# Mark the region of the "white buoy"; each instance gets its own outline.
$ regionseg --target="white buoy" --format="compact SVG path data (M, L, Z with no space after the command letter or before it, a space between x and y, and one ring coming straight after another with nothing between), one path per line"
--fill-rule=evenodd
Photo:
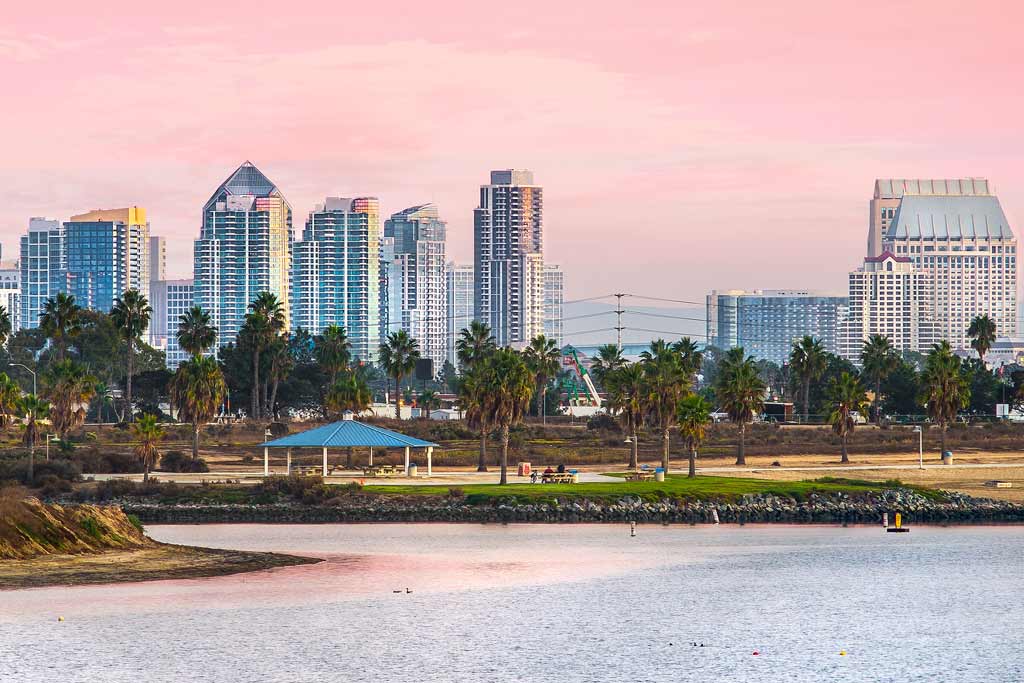
M713 508L712 511L713 516L714 524L718 525L720 522L718 512L716 508Z
M635 537L636 535L636 523L635 521L631 521L630 523L631 537Z
M888 514L887 512L883 512L882 517L882 526L884 527L888 527Z

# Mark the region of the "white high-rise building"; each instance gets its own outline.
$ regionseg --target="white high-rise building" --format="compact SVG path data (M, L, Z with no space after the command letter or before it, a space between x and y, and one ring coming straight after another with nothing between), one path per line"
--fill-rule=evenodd
M176 370L181 362L188 359L188 354L180 349L177 339L177 333L180 317L194 304L194 279L179 279L177 280L161 280L152 283L150 290L152 295L150 302L152 308L150 328L151 334L151 346L166 352L166 367L171 370Z
M879 257L865 257L862 267L849 273L849 302L846 316L839 324L839 355L858 365L864 341L874 334L886 336L897 351L910 351L925 352L938 340L936 326L930 310L933 296L930 279L927 274L918 270L910 258L883 252Z
M554 339L560 346L565 344L563 324L564 274L559 265L551 264L545 264L544 274L545 296L545 306L544 335L549 339Z
M439 218L437 209L432 203L408 208L393 215L384 223L384 236L383 261L386 266L386 303L387 317L383 320L388 334L402 328L418 341L421 356L432 359L438 371L447 353L448 311L445 257L446 223Z
M65 234L63 226L59 220L51 218L34 217L29 220L28 232L20 238L19 266L21 270L20 311L20 324L23 329L37 329L45 300L61 291L67 291L68 281Z
M903 181L903 190L882 235L883 252L910 259L915 269L927 279L931 298L922 312L937 324L937 338L948 340L954 348L969 348L968 328L975 317L985 314L994 319L999 337L1015 337L1017 333L1017 282L1016 239L998 200L985 179L970 179L961 181ZM896 181L876 181L876 195L890 183Z
M148 252L149 256L149 276L151 282L158 281L166 279L166 239L163 235L159 236L150 235Z
M449 262L446 267L448 320L447 327L447 360L454 366L458 367L456 346L460 333L473 321L475 308L474 301L474 270L472 265L461 265Z
M490 184L480 186L480 203L474 214L475 317L490 326L499 345L522 346L544 331L543 197L543 189L535 184L532 171L508 169L490 172Z
M0 303L6 311L10 319L12 333L16 332L21 329L20 292L21 272L18 262L11 263L0 263Z

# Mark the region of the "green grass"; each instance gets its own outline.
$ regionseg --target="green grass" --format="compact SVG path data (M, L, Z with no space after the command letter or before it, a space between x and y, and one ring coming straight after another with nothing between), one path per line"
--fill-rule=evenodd
M890 488L886 483L835 479L812 481L777 481L748 478L703 476L691 479L683 475L669 475L664 482L621 482L565 484L518 484L501 486L496 484L464 485L459 487L471 502L481 503L500 498L528 501L580 498L597 500L616 499L629 495L652 501L666 498L735 499L747 494L769 494L793 497L800 500L812 493L832 493L864 494ZM436 496L448 495L448 486L404 486L370 485L363 488L366 492L383 495Z

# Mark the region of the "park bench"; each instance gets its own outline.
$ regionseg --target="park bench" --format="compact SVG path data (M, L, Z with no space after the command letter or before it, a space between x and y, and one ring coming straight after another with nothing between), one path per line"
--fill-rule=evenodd
M559 473L546 473L542 475L542 483L575 483L575 475L570 472Z
M627 473L625 479L628 481L649 481L654 479L654 473L646 470L638 470L638 471Z
M384 477L397 476L403 471L394 465L375 465L373 466L367 466L362 468L365 476L370 477Z

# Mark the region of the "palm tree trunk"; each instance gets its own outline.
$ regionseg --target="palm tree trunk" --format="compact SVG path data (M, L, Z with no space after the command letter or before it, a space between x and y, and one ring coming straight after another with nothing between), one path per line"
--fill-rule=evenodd
M269 402L267 404L274 419L277 420L277 414L275 408L276 404L276 400L279 384L279 380L275 374L272 385L272 389Z
M35 444L34 438L30 440L30 451L29 458L27 476L29 486L34 482L34 442Z
M500 468L500 476L499 485L507 485L507 467L508 457L509 435L509 426L502 426L502 442Z
M881 425L880 398L880 388L881 380L880 376L876 378L876 388L874 400L875 405L876 419L876 425L880 427Z
M128 343L127 374L126 381L126 397L127 399L126 406L129 423L134 421L134 412L132 408L132 385L133 363L133 342L129 338Z
M746 465L745 456L745 431L746 423L741 421L739 429L739 439L736 463L734 464L739 465Z
M844 464L849 463L848 451L847 442L848 437L844 434L841 439L841 463Z
M257 420L260 418L259 411L260 407L259 402L259 394L260 390L259 373L260 352L257 346L253 353L253 381L251 401L252 409L252 419Z
M631 435L631 451L629 467L634 470L638 469L638 446L637 431L633 427Z
M396 374L395 381L395 416L396 420L401 420L400 407L400 403L401 399L400 392L400 386L401 374Z
M150 462L148 457L144 457L144 472L143 483L148 482L149 476L150 466Z
M199 423L197 422L193 424L192 452L192 456L193 462L198 461L199 439L199 434L200 430Z
M542 388L541 395L541 404L540 411L542 419L542 425L546 425L546 395L547 387L546 382Z
M669 429L664 429L663 434L663 442L662 465L663 470L667 476L669 470L670 440L670 433Z
M479 454L477 472L484 472L488 471L486 464L486 443L487 435L486 430L481 429L480 436Z
M947 425L944 421L941 426L941 434L940 439L941 447L940 458L944 455L947 449L946 445Z
M809 395L810 381L809 377L804 379L803 384L803 401L804 423L809 422Z
M695 470L695 464L697 453L696 448L691 448L689 455L689 461L688 478L695 478L696 475Z

